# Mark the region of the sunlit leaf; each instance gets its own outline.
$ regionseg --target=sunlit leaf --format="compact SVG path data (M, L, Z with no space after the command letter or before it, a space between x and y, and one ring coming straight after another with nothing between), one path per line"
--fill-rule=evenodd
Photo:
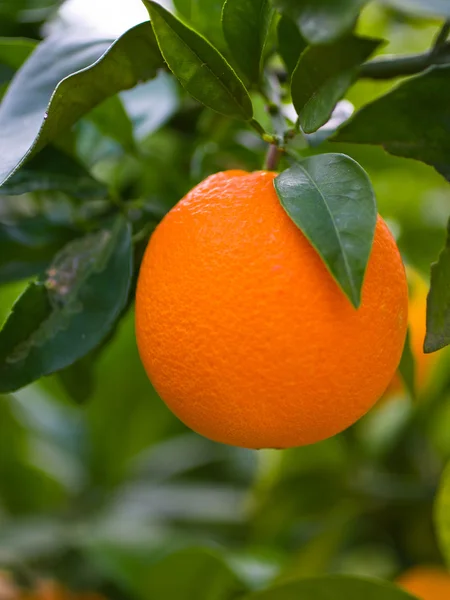
M228 116L246 120L250 120L253 115L252 104L249 95L242 82L220 53L204 38L188 27L157 3L147 0L143 0L148 9L157 40L164 58L172 71L189 93L200 102L218 112Z
M163 62L149 23L142 23L127 32L111 45L111 41L89 37L86 33L73 35L63 34L51 36L43 42L19 71L9 87L0 106L0 185L13 174L18 167L40 149L63 134L79 119L107 98L122 90L128 89L140 82L154 77Z

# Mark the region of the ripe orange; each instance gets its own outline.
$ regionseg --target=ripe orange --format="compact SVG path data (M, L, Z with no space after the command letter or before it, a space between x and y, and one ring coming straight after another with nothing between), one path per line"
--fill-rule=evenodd
M445 600L450 597L450 574L443 569L436 567L417 567L405 573L397 580L397 584L404 589L418 597L421 600Z
M142 362L157 391L173 412L192 429L216 441L251 448L283 448L313 443L331 436L347 428L371 408L385 390L399 363L407 327L407 286L404 268L396 245L382 218L378 219L374 244L364 285L362 308L355 310L327 270L316 251L282 209L273 186L275 173L231 171L211 176L193 190L166 215L151 238L141 267L136 300L136 334Z

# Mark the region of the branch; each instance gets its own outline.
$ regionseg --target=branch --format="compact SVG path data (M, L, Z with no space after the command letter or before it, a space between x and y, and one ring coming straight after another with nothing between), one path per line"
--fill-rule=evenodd
M359 75L360 78L379 79L389 79L419 74L432 66L446 64L450 64L450 42L447 42L450 32L450 21L446 21L436 37L433 47L425 53L400 57L386 57L370 61L362 65Z

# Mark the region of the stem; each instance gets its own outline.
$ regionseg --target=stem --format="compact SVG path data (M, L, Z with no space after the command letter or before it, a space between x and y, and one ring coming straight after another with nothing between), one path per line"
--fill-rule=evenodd
M432 50L432 54L435 55L439 53L441 49L445 46L447 40L450 34L450 20L447 20L443 25L437 36L436 36Z
M280 159L282 154L282 150L277 146L272 144L269 147L265 163L265 170L272 171L276 170Z
M397 58L383 58L376 60L370 61L362 65L359 74L359 78L378 79L390 79L405 76L409 76L421 73L434 63L430 60L431 53L406 56Z
M254 119L250 119L249 123L263 138L266 134L267 135L265 130L264 129L259 123L259 122Z

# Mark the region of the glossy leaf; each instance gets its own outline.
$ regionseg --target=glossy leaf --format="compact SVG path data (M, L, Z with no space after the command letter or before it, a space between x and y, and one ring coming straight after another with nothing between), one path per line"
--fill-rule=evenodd
M41 377L65 368L86 354L100 343L111 329L127 301L132 273L131 227L120 216L111 227L72 241L59 252L48 269L45 278L31 284L16 303L0 334L0 393L14 391Z
M122 90L128 89L140 82L154 77L163 63L149 23L142 23L127 32L112 45L110 40L102 40L86 37L86 32L79 36L69 36L65 33L46 39L18 72L7 91L0 107L0 185L13 174L18 167L40 149L63 134L79 119L107 98Z
M249 95L242 82L224 58L207 40L185 25L160 5L149 0L143 0L149 12L156 37L162 53L168 65L174 74L189 93L200 102L218 112L227 116L248 120L252 119L253 113L252 105Z
M416 371L415 358L412 352L410 330L408 329L404 347L399 367L399 371L402 379L412 399L415 398L416 392L415 380L416 378Z
M316 579L304 579L245 596L242 600L304 600L330 600L334 599L357 600L413 600L414 597L392 584L378 580L361 579L343 576L330 576Z
M318 46L312 46L306 49L300 58L292 76L291 88L293 103L299 116L301 126L305 133L311 133L316 131L329 120L337 103L344 95L357 78L359 66L376 50L380 43L378 40L353 36L349 36L333 44Z
M435 510L435 519L436 529L441 551L449 568L450 568L450 462L446 468L442 476L441 482L436 501Z
M55 225L44 217L36 216L9 223L0 223L0 284L27 278L43 271L47 266L57 251L75 236L76 232L66 227Z
M236 63L251 83L258 84L261 76L263 55L274 12L269 0L226 0L223 9L222 21L225 38L231 53Z
M392 154L421 161L433 166L450 181L450 120L449 116L450 96L450 65L431 69L421 75L411 78L397 86L390 92L361 109L338 133L334 138L335 141L379 145Z
M438 16L450 18L450 3L446 0L384 0L384 3L389 5L397 9L414 14L421 15Z
M281 12L291 17L297 24L304 38L311 44L324 44L333 42L352 30L362 7L366 4L368 0L275 0L274 4Z
M304 159L279 175L275 181L275 187L282 206L294 222L302 231L319 253L328 269L356 309L360 304L363 281L372 245L376 223L377 213L374 192L367 174L353 159L341 154L324 154Z
M447 239L445 247L442 251L437 262L432 265L431 270L431 276L430 289L427 301L427 329L424 347L424 351L428 353L434 352L450 344L450 288L449 284L450 278L450 222L449 220L447 235Z
M12 175L0 189L0 195L18 195L30 192L43 191L57 191L64 192L75 198L84 199L99 199L107 196L107 188L91 176L89 172L73 158L50 145L35 156L21 168Z
M289 74L292 74L296 67L300 56L307 46L306 40L304 39L294 21L285 15L283 15L279 20L277 29L278 35L278 47L279 53L285 64Z

